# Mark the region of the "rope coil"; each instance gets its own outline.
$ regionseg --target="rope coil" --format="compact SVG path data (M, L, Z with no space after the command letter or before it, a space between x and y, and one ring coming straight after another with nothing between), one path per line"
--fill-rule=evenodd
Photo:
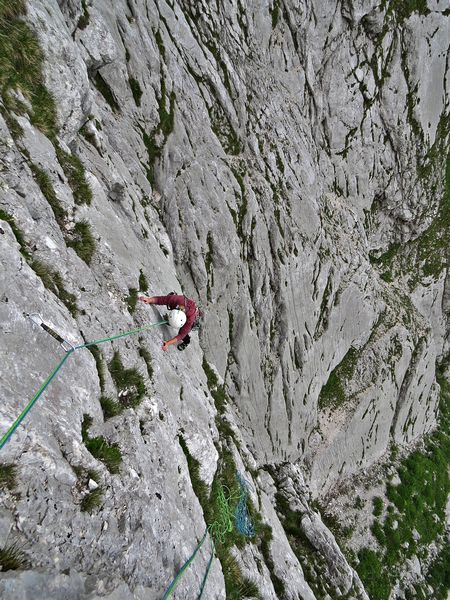
M249 483L243 478L239 472L236 472L236 477L239 483L240 491L240 496L238 504L235 511L235 522L237 531L243 535L250 538L255 537L255 528L250 517L247 504Z

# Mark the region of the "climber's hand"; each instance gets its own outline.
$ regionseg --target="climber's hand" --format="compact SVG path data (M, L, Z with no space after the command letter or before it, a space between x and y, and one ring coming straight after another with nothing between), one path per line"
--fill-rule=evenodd
M162 347L163 352L164 351L167 351L168 347L169 349L170 344L167 342L165 342Z

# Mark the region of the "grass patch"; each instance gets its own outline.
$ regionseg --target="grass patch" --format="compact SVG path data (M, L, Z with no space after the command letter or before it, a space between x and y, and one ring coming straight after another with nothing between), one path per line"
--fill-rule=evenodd
M104 363L101 351L97 345L89 346L87 348L91 353L95 359L99 381L101 391L104 392L105 388L106 380L105 381Z
M207 362L204 356L202 366L204 371L207 378L207 384L211 394L214 400L217 412L221 415L224 415L226 407L226 393L224 384L220 385L217 377L214 371Z
M450 546L446 544L433 562L426 575L423 584L414 586L414 594L409 589L405 594L406 600L430 600L430 592L427 586L431 586L433 590L433 600L448 600L448 592L450 589L450 570L448 567L450 563Z
M236 133L228 116L220 105L217 103L210 108L208 110L212 130L218 139L226 154L236 156L240 154L242 150L241 143L237 134Z
M374 497L373 500L373 516L378 517L382 515L384 505L383 500L381 497Z
M113 92L109 85L98 71L95 76L94 83L97 89L103 97L107 103L116 114L121 112L119 104L117 102Z
M89 429L92 424L92 417L84 413L82 425L82 439L89 452L97 459L104 463L105 465L112 474L118 473L119 471L122 460L122 455L119 446L116 444L109 444L105 438L101 436L99 436L92 438L89 437Z
M370 256L371 263L377 265L382 269L382 278L390 283L395 277L404 276L408 281L410 289L414 289L423 277L439 278L444 270L449 267L449 261L447 249L450 245L450 154L448 150L448 138L450 131L450 116L442 115L437 128L435 141L433 145L425 154L419 152L425 145L422 139L417 145L418 153L416 158L417 166L417 179L424 190L435 214L426 230L416 238L401 245L397 243L392 245L387 251L378 257ZM434 198L441 198L436 212Z
M364 584L364 587L371 600L389 600L391 586L388 580L385 576L385 570L381 561L377 553L371 549L363 548L358 554L359 563L356 568L360 577Z
M59 226L63 227L67 215L56 195L53 185L49 176L45 171L33 163L30 163L30 168L37 183L41 191L47 200L53 211L56 220Z
M45 287L49 289L55 293L56 291L54 287L52 270L51 272L50 268L41 261L37 259L33 259L30 265L32 269L41 280Z
M383 0L382 5L383 8L387 6L386 16L395 15L397 25L401 24L410 17L414 12L424 16L428 15L430 11L427 6L427 0Z
M279 0L274 0L272 9L269 9L270 11L272 22L272 29L273 31L276 27L279 21L280 15L280 11Z
M101 485L97 485L99 486L93 490L88 491L88 493L84 495L81 501L80 506L81 511L92 513L94 509L100 506L103 498L104 491ZM81 467L73 467L77 476L80 487L88 488L89 484L89 480L93 480L98 484L100 484L100 477L97 471L90 469L86 470Z
M7 113L28 114L31 122L46 135L51 139L55 140L58 131L56 107L54 99L45 87L43 73L44 55L40 46L37 36L21 18L26 14L26 3L22 0L13 3L3 0L0 4L0 91ZM24 97L31 105L31 109L13 95L13 91L20 91Z
M139 346L139 355L143 358L146 365L148 376L151 382L153 380L154 370L152 363L151 355L149 351L143 346Z
M374 523L372 532L383 547L379 553L364 548L359 555L360 561L357 570L372 600L383 600L387 599L405 560L411 556L425 553L430 545L440 540L445 533L445 512L447 499L450 492L450 478L448 472L448 465L450 461L450 437L449 433L450 415L450 383L446 381L442 372L438 370L437 378L441 388L439 429L427 438L424 449L415 451L403 460L398 470L400 485L387 484L387 497L390 503L385 521Z
M132 315L135 311L137 302L138 290L134 288L130 288L129 290L129 294L127 298L127 302L128 310Z
M345 385L352 378L358 356L358 352L355 348L351 347L341 362L331 372L327 382L322 388L319 397L318 403L321 410L328 408L335 409L344 404L347 398L345 391Z
M59 273L51 269L43 262L37 259L33 259L30 263L30 266L41 280L45 287L55 294L66 306L74 318L78 315L79 311L76 302L76 298L74 294L70 293L65 289L63 279Z
M425 276L430 276L437 278L441 273L443 269L448 268L449 262L447 249L450 247L450 152L447 152L445 166L445 179L443 196L436 216L427 230L419 237L415 243L417 250L419 260L423 263L423 272ZM450 127L447 122L447 134Z
M90 205L93 197L92 191L86 179L86 173L82 161L75 155L69 153L62 149L60 145L56 143L55 147L58 160L67 178L70 187L71 187L75 204L80 205L85 204Z
M67 240L67 246L73 248L79 257L88 265L90 265L96 249L96 242L92 232L91 227L87 220L83 220L76 223L72 233L72 238Z
M86 495L82 499L80 506L81 511L91 513L102 504L103 496L103 489L100 485L99 487L91 491Z
M12 544L6 545L0 549L0 564L1 572L12 570L21 570L25 569L29 567L29 562L24 553L16 543Z
M156 161L160 158L163 148L174 128L175 118L175 107L176 95L174 90L171 91L169 97L169 110L167 110L167 102L166 98L167 94L165 78L163 67L163 62L165 59L165 49L161 35L159 30L155 30L154 33L156 42L161 56L160 67L160 84L161 88L160 95L158 99L158 106L159 122L149 135L143 130L143 141L148 153L148 157L147 178L153 187L155 183L155 169ZM162 142L157 142L157 138L161 133L163 137Z
M136 368L126 369L123 365L119 352L116 351L108 366L110 372L113 380L119 393L119 400L122 406L125 408L138 406L146 392L145 380Z
M71 313L74 318L78 315L78 309L75 295L68 292L65 288L61 275L51 269L41 261L37 259L33 259L29 251L23 234L20 229L16 226L14 218L4 211L0 209L0 219L5 220L10 226L20 247L20 251L38 277L40 277L45 287L57 295L60 300L64 303Z
M143 94L142 90L138 81L138 80L134 79L133 77L129 78L129 83L135 103L137 107L141 107L141 98Z
M16 485L17 471L17 467L11 464L0 464L0 489L7 489L13 491Z
M139 281L139 290L143 292L147 292L148 290L148 282L142 270L140 270Z
M0 210L0 219L5 221L9 224L16 239L20 247L20 252L27 260L31 260L31 255L28 248L23 232L17 227L14 217L8 213L1 209Z
M90 20L90 16L87 7L87 1L85 0L81 0L81 3L83 11L78 21L77 25L77 29L84 30L88 25Z
M111 397L102 395L100 398L100 402L105 420L111 418L120 414L123 412L124 408L120 403L116 401Z

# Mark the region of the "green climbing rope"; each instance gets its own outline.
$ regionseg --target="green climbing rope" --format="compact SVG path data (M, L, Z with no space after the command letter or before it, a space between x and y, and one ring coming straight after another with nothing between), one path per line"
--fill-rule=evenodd
M228 487L223 485L219 481L219 485L217 495L217 504L216 519L209 527L210 533L215 542L222 544L224 543L226 535L233 531L233 520L234 516L230 505L236 498L232 496Z
M184 564L178 572L167 589L162 599L162 600L166 600L172 594L179 582L182 576L187 569L193 561L206 539L208 533L208 529L206 529L203 537L195 549L193 553ZM205 577L202 584L201 594L203 593L204 585L206 582Z
M157 323L153 323L143 327L135 329L110 337L90 342L68 349L64 357L43 383L39 389L4 435L0 440L0 451L11 437L20 424L54 378L69 357L74 351L88 347L134 334L147 330L154 327L160 326L167 323L167 321L162 321Z

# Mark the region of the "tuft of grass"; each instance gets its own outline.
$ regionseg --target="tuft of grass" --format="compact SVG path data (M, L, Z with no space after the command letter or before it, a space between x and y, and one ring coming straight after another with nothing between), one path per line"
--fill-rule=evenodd
M273 31L276 27L279 21L280 15L280 11L279 0L274 0L273 7L270 11L271 12L272 24L272 29Z
M13 139L18 140L25 133L22 127L14 117L2 106L0 106L0 113L3 117L10 132Z
M51 291L55 292L52 272L48 266L41 261L37 259L33 259L30 265L32 269L41 280L45 287Z
M358 554L359 563L356 568L364 584L364 587L370 598L374 600L389 600L391 585L385 575L385 571L379 557L375 551L364 547Z
M154 370L152 363L151 355L149 351L143 346L139 346L139 355L143 358L146 365L148 376L151 382L153 380Z
M99 436L92 438L89 437L89 429L93 421L92 417L84 413L82 425L82 438L85 445L89 452L96 458L105 464L105 465L112 474L118 473L120 469L120 465L122 461L122 455L118 444L109 444L105 438L101 436Z
M129 288L129 294L127 298L127 304L130 314L132 314L135 312L137 301L138 290L134 288Z
M129 83L132 93L136 106L140 107L141 105L141 98L143 94L142 90L138 81L132 77L130 78L129 79Z
M378 517L382 515L384 505L383 500L381 497L374 497L373 500L373 516Z
M82 6L83 12L79 19L77 24L77 28L83 30L87 27L90 21L90 16L87 8L87 4L86 0L81 0L81 4Z
M167 93L164 73L162 64L165 59L165 50L162 38L159 30L154 32L156 42L162 59L160 69L160 83L161 89L158 104L159 124L148 134L142 130L144 144L148 153L147 178L152 186L155 184L155 166L156 162L160 157L164 146L167 141L168 136L173 132L175 121L175 107L176 95L173 89L169 96L169 111L166 107L166 97ZM159 144L156 140L157 136L162 133L164 138Z
M94 509L101 505L104 491L102 486L100 485L93 490L88 492L82 499L80 506L81 511L92 513ZM73 467L74 470L77 476L81 487L88 487L90 478L98 484L100 484L100 476L97 471L90 469L86 470L82 467Z
M0 464L0 489L8 489L11 491L13 491L16 485L17 469L16 465L8 464Z
M126 369L123 365L119 352L116 351L108 366L110 372L113 380L119 393L119 403L125 408L138 406L146 392L145 380L136 368Z
M202 366L207 378L207 384L211 394L214 400L217 412L221 415L224 415L226 407L226 396L225 385L219 385L218 379L215 373L206 360L204 356Z
M58 272L54 271L41 261L37 259L33 259L30 263L30 267L34 270L36 274L41 280L46 288L53 292L66 306L69 310L74 318L78 315L79 311L76 302L76 298L74 294L70 293L65 289L62 277Z
M73 232L73 238L67 240L67 245L73 248L80 258L88 265L90 265L96 249L96 242L92 232L91 227L87 220L83 220L76 223Z
M96 73L94 82L96 87L107 103L116 114L121 112L119 104L117 102L113 92L109 85L99 72Z
M77 156L69 153L62 149L60 145L56 143L55 147L58 160L67 178L70 187L71 187L75 203L79 205L85 204L90 205L93 197L92 191L86 179L86 173L82 162Z
M0 0L0 21L7 20L11 20L17 17L25 16L27 12L26 0L17 0L13 3L8 0Z
M148 283L147 279L144 274L141 268L139 278L139 287L140 291L145 292L149 291L148 290Z
M14 544L6 545L0 549L0 570L3 572L11 570L18 570L25 569L29 567L29 562L25 554L20 548L17 543L12 543Z
M406 20L414 13L425 16L429 14L430 12L427 5L427 0L389 0L383 0L382 5L384 8L387 4L387 9L386 16L395 15L397 25L401 25Z
M207 484L200 478L200 464L190 453L184 439L181 435L177 437L187 461L192 487L202 507L207 506L209 498L209 492Z
M56 220L61 229L63 226L67 215L56 195L53 185L49 176L45 171L33 163L30 163L30 168L39 187L53 211Z
M100 388L103 393L105 389L106 380L105 382L104 364L101 351L97 345L88 346L88 350L90 351L94 358L96 363L97 371L99 379Z
M124 408L120 403L116 401L111 397L102 395L100 398L100 402L103 412L105 420L111 418L120 414L123 412Z
M16 113L21 114L28 113L31 122L51 139L55 140L58 132L56 106L53 98L44 85L43 70L44 56L36 35L22 19L26 12L26 4L23 0L19 0L13 3L4 0L0 1L0 91L7 114ZM25 98L31 105L31 109L12 95L13 91L20 91ZM19 129L13 127L12 135L20 133ZM11 116L8 123L12 123Z
M347 398L345 391L345 384L350 380L353 375L358 356L358 352L355 348L351 347L339 365L336 366L330 374L327 383L323 386L319 396L319 409L330 408L334 409L344 404Z
M76 303L76 299L75 295L69 292L65 289L63 281L61 276L58 272L53 272L53 282L56 287L57 291L57 295L59 298L65 305L75 319L79 312L78 307Z
M28 247L23 233L16 225L14 217L8 213L1 209L0 210L0 220L4 220L9 224L18 243L20 247L20 252L27 260L31 259L31 255L28 249Z
M91 491L86 495L82 499L80 506L81 511L86 512L93 513L94 509L100 506L102 502L103 496L103 489L100 485L99 487Z

